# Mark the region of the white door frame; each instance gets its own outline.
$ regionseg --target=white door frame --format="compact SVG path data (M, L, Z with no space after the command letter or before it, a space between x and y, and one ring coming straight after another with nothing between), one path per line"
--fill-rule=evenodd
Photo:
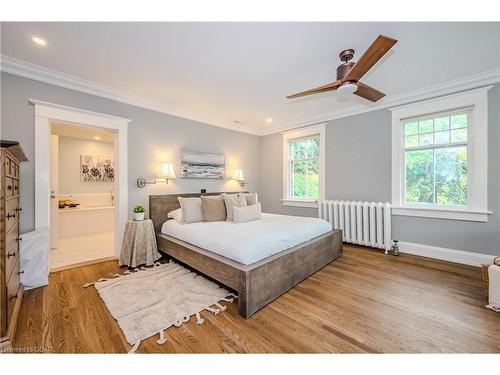
M50 247L50 167L51 123L56 122L63 123L70 126L90 127L113 131L115 135L114 157L117 170L116 182L115 217L115 255L119 257L125 225L128 218L127 160L127 130L128 124L131 120L124 118L41 101L33 99L28 99L35 107L35 230L47 229L49 233L49 240L46 247Z

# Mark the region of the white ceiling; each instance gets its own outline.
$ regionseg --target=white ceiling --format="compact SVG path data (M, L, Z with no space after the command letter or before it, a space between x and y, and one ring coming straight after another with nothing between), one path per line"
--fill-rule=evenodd
M371 106L369 102L354 96L341 98L334 92L290 101L285 99L287 95L335 80L335 68L339 65L338 54L343 49L352 48L356 50L356 60L380 33L398 39L398 43L364 78L364 82L391 96L422 88L500 67L500 23L334 23L2 23L2 54L136 94L163 101L210 123L245 128L257 133L307 122L326 113L356 105ZM38 46L30 40L34 34L48 41L45 47ZM268 116L273 119L272 125L265 122Z

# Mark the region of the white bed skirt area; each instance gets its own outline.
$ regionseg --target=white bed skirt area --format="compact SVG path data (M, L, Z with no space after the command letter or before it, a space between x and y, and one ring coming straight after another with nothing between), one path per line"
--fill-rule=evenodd
M202 222L183 224L179 223L172 219L164 223L161 230L162 233L176 238L243 264L248 265L256 262L324 234L332 230L331 224L319 218L290 216L262 213L262 219L243 223L235 223L230 221Z

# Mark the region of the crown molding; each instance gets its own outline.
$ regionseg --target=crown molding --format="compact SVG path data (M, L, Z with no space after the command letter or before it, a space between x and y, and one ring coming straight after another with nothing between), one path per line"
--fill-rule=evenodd
M323 113L314 117L298 120L287 126L272 126L258 129L254 129L229 123L225 123L193 113L184 110L164 101L130 93L126 91L87 80L5 55L0 55L1 63L1 71L15 75L39 81L92 95L143 108L219 127L250 134L264 136L342 118L377 110L384 109L451 94L500 82L500 68L471 75L400 94L385 97L375 104L357 104L340 109Z
M250 134L256 135L260 135L259 131L229 123L222 123L213 119L197 114L186 111L167 102L132 93L119 89L87 80L38 65L34 64L5 55L0 55L1 65L1 71L7 73L42 82L88 94L135 106L199 122L210 125Z
M500 82L500 68L491 70L467 76L457 79L433 85L423 88L396 95L386 96L379 103L373 104L369 103L366 105L358 104L337 110L324 113L314 117L297 121L294 125L283 127L266 127L258 134L263 136L277 133L315 124L369 112L382 109L387 109L419 101L435 98L485 86L494 84Z

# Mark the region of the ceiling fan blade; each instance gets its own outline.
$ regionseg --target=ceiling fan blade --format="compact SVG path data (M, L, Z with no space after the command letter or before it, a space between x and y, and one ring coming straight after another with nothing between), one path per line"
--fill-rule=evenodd
M337 80L337 81L324 85L308 90L301 92L288 96L287 95L287 99L292 99L309 95L325 92L332 91L337 89L341 83L341 81Z
M357 82L358 89L354 92L354 94L364 98L373 102L375 102L379 100L385 96L385 94L361 82Z
M364 74L365 74L397 43L397 40L381 35L380 34L372 44L365 52L343 79L343 81L359 81Z

